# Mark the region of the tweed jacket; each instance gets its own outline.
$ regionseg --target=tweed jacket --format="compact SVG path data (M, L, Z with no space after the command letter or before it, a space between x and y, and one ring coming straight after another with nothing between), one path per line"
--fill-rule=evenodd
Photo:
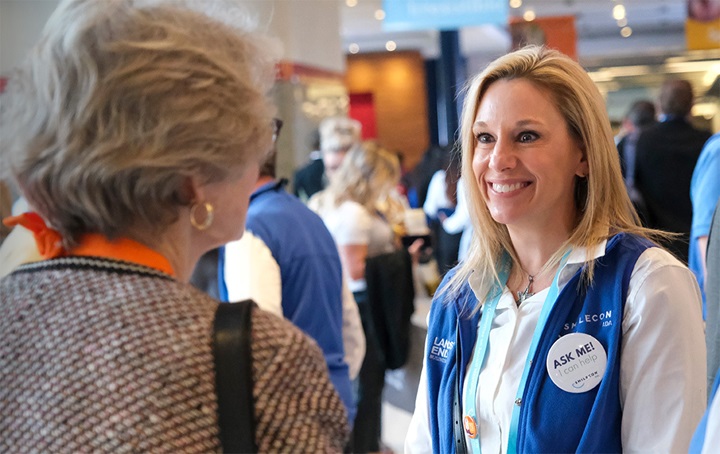
M212 346L212 328L217 302L195 289L153 269L121 261L83 257L67 257L26 265L0 280L0 445L0 452L220 452ZM260 452L342 452L348 432L346 411L328 378L325 362L317 345L288 322L255 308L252 314L251 354L253 359L256 441Z

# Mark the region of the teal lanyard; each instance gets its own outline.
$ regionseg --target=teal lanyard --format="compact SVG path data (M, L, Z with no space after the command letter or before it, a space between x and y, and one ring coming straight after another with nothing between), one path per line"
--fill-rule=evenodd
M477 428L477 434L474 438L470 438L470 451L476 453L481 453L479 424L476 406L479 376L485 362L490 333L497 306L508 280L510 267L510 260L507 254L503 254L500 269L498 274L499 282L495 287L489 300L484 305L473 356L468 373L468 387L465 393L464 403L465 415L471 417ZM530 347L521 380L518 389L513 409L508 441L508 454L517 454L517 435L521 403L530 369L538 344L551 310L559 294L559 277L569 255L569 249L563 256L543 305Z

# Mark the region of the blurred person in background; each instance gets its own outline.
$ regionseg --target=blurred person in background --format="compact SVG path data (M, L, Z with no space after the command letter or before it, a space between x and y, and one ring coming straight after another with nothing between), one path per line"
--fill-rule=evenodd
M689 239L692 221L692 205L690 197L690 188L693 171L703 146L710 136L710 132L695 128L690 121L690 115L694 100L692 85L686 80L671 79L664 82L659 95L658 104L660 112L660 122L643 130L637 139L636 146L635 173L635 187L640 194L644 203L647 226L651 228L676 233L667 244L668 249L684 263L688 262Z
M407 187L407 196L409 204L411 208L422 208L427 198L430 182L437 171L446 169L450 160L451 151L450 147L445 147L438 145L431 145L424 153L419 163L405 175L405 179Z
M557 51L532 46L499 57L469 83L461 121L462 158L469 208L475 231L468 259L449 273L434 298L428 319L427 343L415 410L405 444L407 452L547 452L684 452L704 409L706 397L705 359L699 291L692 273L676 259L646 238L663 234L642 228L622 182L619 161L603 99L590 77L575 61Z
M712 136L705 145L698 160L692 177L690 193L693 207L693 212L689 252L689 267L694 272L700 286L703 299L703 313L706 320L706 339L708 362L708 387L713 384L714 374L720 366L720 299L708 300L706 292L708 272L706 265L708 261L707 254L710 231L713 224L713 214L720 199L720 133ZM717 287L720 276L716 276L713 285ZM720 241L720 235L716 234L716 243ZM715 232L720 227L714 226Z
M643 130L657 123L654 104L646 100L638 100L632 104L623 121L623 129L626 133L618 143L617 146L620 157L621 169L629 196L644 223L647 216L645 205L639 192L635 186L635 176L636 146L637 140Z
M343 267L349 276L349 286L358 305L366 339L366 355L359 375L358 408L351 444L356 452L380 452L382 396L389 351L384 340L392 330L400 330L401 326L387 326L378 314L380 303L369 296L373 291L368 284L368 264L372 259L394 253L400 248L388 214L397 209L395 202L387 203L400 177L400 169L397 157L383 148L371 143L351 148L341 165L330 180L330 185L310 199L308 206L319 214L336 242ZM413 286L411 269L394 282L395 288L402 288L408 277L411 291ZM406 292L399 297L406 300L409 295L411 306L414 295ZM398 306L394 312L401 312L403 308L399 300L393 302ZM384 212L380 207L385 206Z
M262 165L250 199L244 236L221 247L219 252L220 300L234 302L252 298L262 309L287 319L315 340L323 351L332 382L345 404L351 424L354 419L356 406L350 381L357 376L364 357L365 341L357 305L345 281L336 245L322 220L296 197L284 191L287 180L276 180L276 160L277 150L275 146Z
M720 394L718 390L720 386L720 331L720 201L715 208L707 243L705 292L707 307L706 341L708 348L708 380L710 393L708 408L693 437L689 452L693 454L714 454L720 445Z
M253 392L248 427L224 426L221 410L229 405L217 396L213 334L218 303L186 284L197 259L206 251L242 236L249 195L257 177L259 164L271 146L273 108L267 94L274 80L273 43L241 28L245 16L225 2L199 2L208 13L171 4L117 0L65 0L51 17L28 60L10 76L0 115L0 169L9 173L36 212L9 219L8 223L32 229L44 261L21 266L0 281L0 371L0 398L0 452L156 451L219 452L232 434L244 429L251 434L254 451L342 451L348 430L346 412L328 377L321 350L290 323L251 307L252 330L236 334L249 339L253 390L234 388L235 393Z
M347 117L337 116L326 118L320 123L319 132L320 158L312 160L296 172L293 179L293 193L304 202L328 185L329 179L339 167L349 149L361 141L361 124L356 120Z
M458 251L462 233L448 233L442 227L442 220L453 214L458 204L458 192L460 176L460 170L458 160L450 160L448 154L448 161L442 168L434 173L429 183L423 209L429 221L429 225L433 235L433 251L440 274L443 274L456 265L458 258Z
M473 229L467 204L467 197L462 177L459 179L457 189L457 204L453 213L447 216L442 212L439 213L440 224L444 232L451 235L460 234L460 239L458 247L457 262L463 262L467 257L471 244L473 233ZM446 269L443 274L450 270Z

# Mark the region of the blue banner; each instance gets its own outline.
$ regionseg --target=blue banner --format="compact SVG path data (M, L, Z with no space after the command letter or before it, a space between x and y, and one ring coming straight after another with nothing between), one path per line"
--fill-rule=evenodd
M383 23L383 28L387 30L419 30L434 29L447 30L468 26L488 24L507 25L508 13L508 0L383 0L383 6L386 14Z

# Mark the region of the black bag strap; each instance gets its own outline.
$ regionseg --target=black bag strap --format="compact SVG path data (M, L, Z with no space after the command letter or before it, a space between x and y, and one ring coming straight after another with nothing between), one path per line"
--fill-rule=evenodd
M252 310L255 305L254 301L248 300L238 303L219 303L215 316L213 330L213 352L215 364L218 405L219 437L224 453L258 453L255 441L255 425L251 350L250 346Z
M456 339L455 348L456 375L454 391L453 408L453 429L457 454L468 454L468 449L466 443L463 421L461 400L460 389L461 381L465 377L461 377L460 370L462 359L460 348L459 326L457 330L458 334Z

